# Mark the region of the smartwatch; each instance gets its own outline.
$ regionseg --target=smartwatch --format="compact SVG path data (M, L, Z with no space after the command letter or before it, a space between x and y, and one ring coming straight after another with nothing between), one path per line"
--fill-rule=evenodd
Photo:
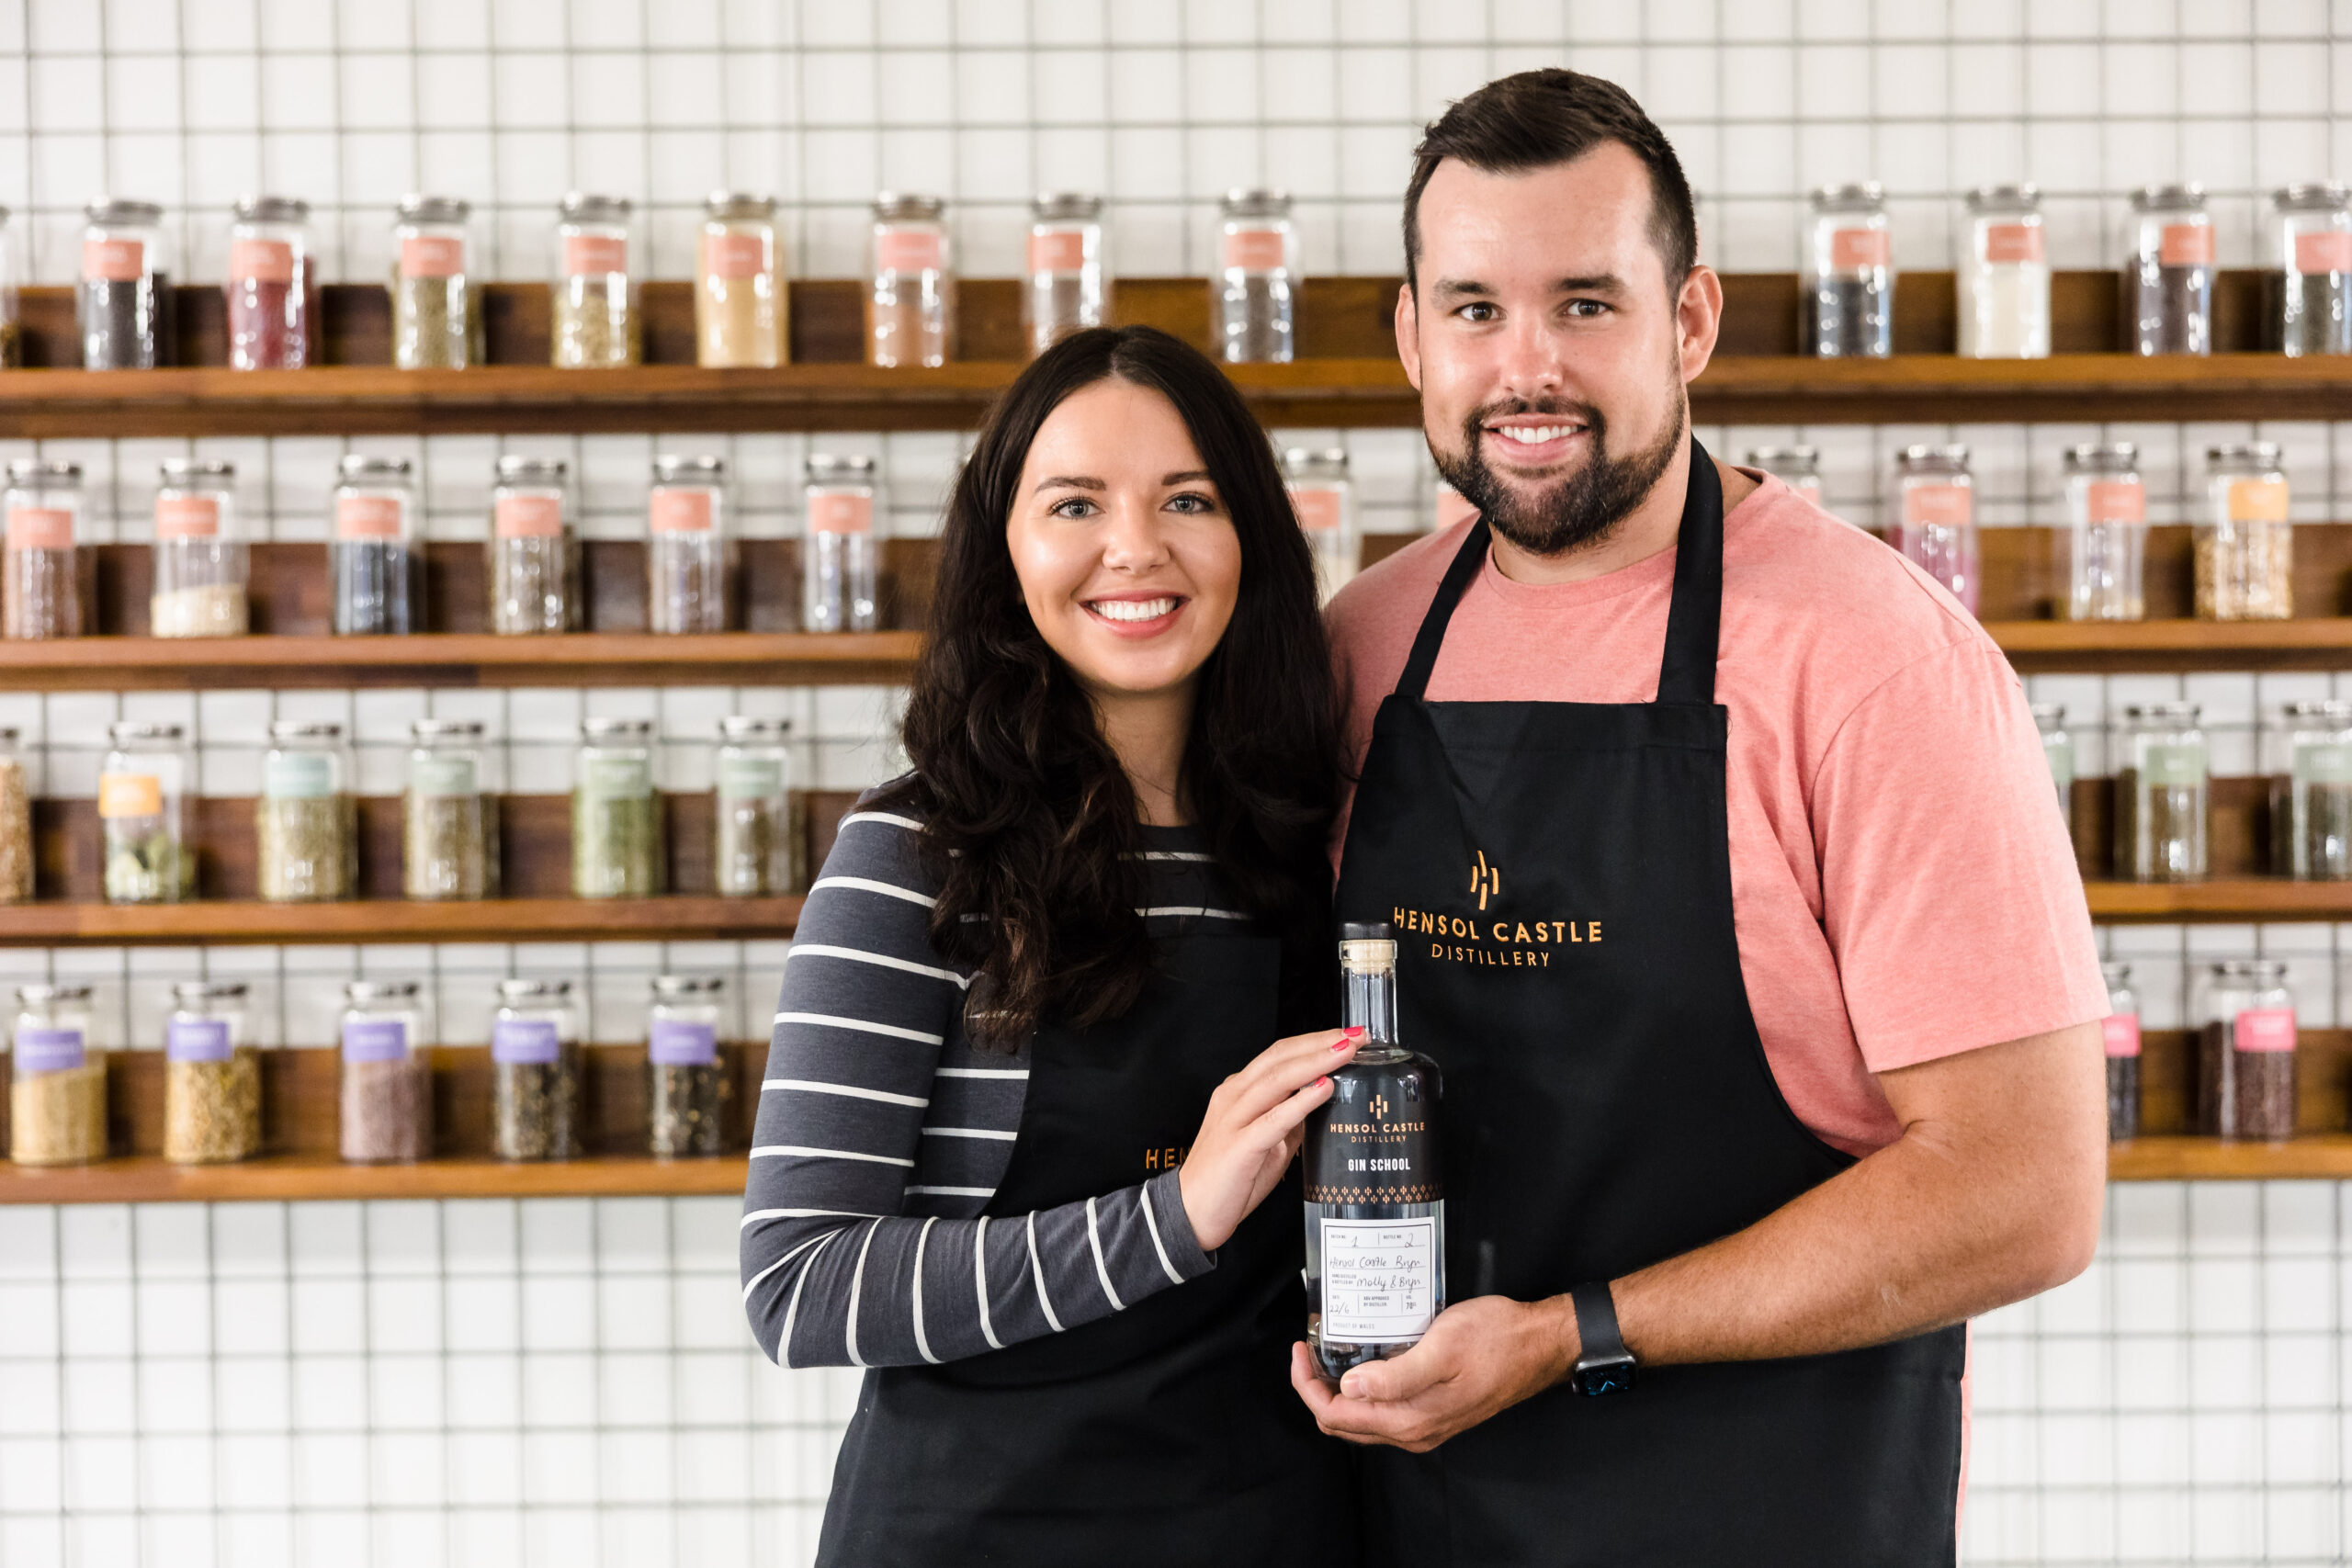
M1600 1280L1576 1286L1571 1294L1580 1341L1579 1354L1569 1381L1577 1391L1592 1397L1628 1391L1634 1386L1635 1360L1623 1341L1608 1281Z

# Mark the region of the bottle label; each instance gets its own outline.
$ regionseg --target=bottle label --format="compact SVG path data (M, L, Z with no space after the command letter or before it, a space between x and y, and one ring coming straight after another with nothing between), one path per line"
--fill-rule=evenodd
M2204 784L2207 779L2207 753L2203 745L2195 743L2152 744L2144 750L2142 772L2143 784L2148 787L2193 787Z
M82 251L82 275L85 281L129 282L140 279L144 270L144 248L142 241L135 239L90 239L84 242Z
M718 794L721 800L769 799L785 793L785 763L779 758L741 755L721 755L718 771Z
M162 781L159 775L144 773L109 773L100 775L98 792L98 815L103 818L134 818L161 816L163 808Z
M2335 786L2352 784L2352 746L2333 742L2298 744L2293 750L2292 774L2297 785L2318 784Z
M2210 224L2202 223L2165 224L2161 229L2158 254L2159 265L2166 267L2211 266L2215 255L2214 231Z
M1971 486L1947 483L1916 483L1904 486L1902 502L1904 525L1910 526L1967 526L1973 520L1973 490Z
M265 759L264 794L275 799L311 799L327 797L334 793L333 760L326 754L311 751L277 751L267 752Z
M2294 268L2299 274L2311 275L2352 272L2352 231L2328 230L2296 235L2294 242Z
M566 276L600 276L626 273L628 269L628 241L623 237L605 235L572 234L564 237L562 243L562 270Z
M943 270L944 245L944 234L935 229L881 227L875 233L876 269L882 273L914 273Z
M562 507L559 498L543 495L511 495L499 498L493 508L494 536L501 538L559 537L562 528Z
M225 1019L174 1019L167 1023L165 1047L166 1060L197 1063L216 1063L228 1061L232 1055L231 1027Z
M560 1059L560 1040L557 1026L551 1021L534 1020L501 1020L493 1025L492 1050L493 1063L515 1065L551 1065Z
M2087 522L2094 525L2120 524L2143 524L2146 520L2144 484L2133 480L2103 479L2089 481L2086 488L2086 514Z
M1883 268L1891 265L1891 231L1878 228L1849 228L1834 230L1830 237L1830 266L1838 271L1859 271Z
M651 797L650 762L645 758L593 756L583 760L581 779L581 792L594 800L639 800Z
M398 1019L346 1021L342 1026L341 1045L345 1060L354 1063L396 1061L404 1058L408 1051L408 1032L406 1021Z
M345 541L377 541L395 539L400 536L402 513L402 502L390 496L345 495L335 498L334 523L336 538Z
M2040 223L2007 222L1987 224L1984 231L1984 261L1989 264L2018 264L2038 263L2043 260L2043 229Z
M2292 1009L2244 1010L2236 1017L2233 1037L2235 1051L2252 1053L2292 1053L2297 1043L2296 1021Z
M230 276L233 281L289 286L293 280L294 264L293 248L289 242L267 240L239 240L232 243L230 256Z
M62 550L74 547L74 514L68 508L10 507L6 519L6 547L12 550Z
M1027 246L1028 271L1033 275L1072 275L1084 269L1084 235L1080 231L1064 230L1031 233Z
M469 796L478 794L475 761L469 756L428 755L413 757L410 769L411 790L418 796L432 798Z
M401 239L400 245L400 269L402 276L411 279L450 278L461 276L464 271L464 242L458 237L444 235L410 235Z
M2105 1019L2102 1023L2105 1055L2110 1058L2132 1058L2141 1055L2141 1032L2137 1014L2116 1014Z
M1293 506L1300 529L1311 533L1339 530L1342 520L1342 496L1339 491L1328 489L1295 489L1290 492Z
M2228 483L2227 497L2228 519L2234 523L2259 522L2287 522L2289 517L2289 487L2283 479L2236 479Z
M701 258L704 274L711 278L737 280L757 277L765 270L765 243L758 233L705 233L701 238Z
M657 488L651 491L649 511L649 528L653 533L707 533L712 529L712 494L707 490L681 488Z
M85 1059L85 1037L81 1029L40 1026L23 1026L17 1030L14 1043L17 1073L25 1075L71 1070L84 1066Z
M846 493L820 493L808 496L808 530L810 534L865 535L872 531L873 501L869 495Z
M1416 1340L1426 1333L1435 1314L1438 1259L1435 1216L1391 1220L1320 1219L1319 1247L1323 1272L1319 1335L1324 1340L1353 1344L1381 1344Z
M198 494L159 495L155 507L154 521L157 538L210 538L218 536L220 529L220 504L215 497Z
M1284 265L1284 236L1279 229L1244 229L1225 233L1222 243L1222 265L1225 269L1250 272L1271 272L1282 269Z
M716 1061L716 1028L708 1023L663 1019L654 1021L650 1029L649 1055L653 1065L679 1066L710 1065Z

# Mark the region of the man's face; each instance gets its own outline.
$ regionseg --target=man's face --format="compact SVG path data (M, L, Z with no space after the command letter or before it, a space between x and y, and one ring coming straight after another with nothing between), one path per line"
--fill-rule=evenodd
M1440 469L1505 539L1534 554L1554 555L1602 537L1649 493L1679 449L1686 426L1685 381L1702 368L1713 334L1704 309L1684 310L1695 283L1669 288L1651 227L1651 186L1645 167L1627 147L1607 142L1572 162L1523 173L1494 174L1448 159L1426 185L1419 210L1418 295L1400 299L1396 325L1401 357L1422 397L1426 436Z

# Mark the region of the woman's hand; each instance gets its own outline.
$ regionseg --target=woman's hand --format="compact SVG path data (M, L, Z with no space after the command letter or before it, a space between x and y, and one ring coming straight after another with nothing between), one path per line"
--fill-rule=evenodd
M1199 1247L1205 1252L1219 1247L1281 1179L1300 1145L1304 1120L1330 1096L1329 1071L1351 1060L1365 1033L1362 1029L1328 1031L1280 1040L1220 1085L1213 1094L1200 1130L1178 1175L1182 1201Z

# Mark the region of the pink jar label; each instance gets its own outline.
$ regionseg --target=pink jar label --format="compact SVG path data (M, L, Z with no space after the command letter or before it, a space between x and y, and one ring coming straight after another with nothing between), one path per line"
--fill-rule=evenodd
M2214 232L2210 224L2181 223L2163 225L2160 232L2159 265L2165 266L2187 266L2211 265L2215 253Z
M265 240L238 240L232 244L230 259L230 276L233 281L272 284L291 285L294 269L293 247L289 242Z
M464 271L464 241L455 236L429 235L412 235L401 239L400 250L400 268L402 276L411 278L447 278L460 276Z
M1891 232L1886 229L1857 228L1832 231L1830 246L1830 265L1837 270L1859 270L1886 267L1891 265Z
M705 233L701 239L703 270L708 277L736 280L756 277L764 270L765 245L761 236L754 234L725 233Z
M136 239L111 239L107 240L85 240L82 249L82 276L88 281L128 282L140 279L144 269L143 242Z
M1078 231L1057 231L1031 234L1027 243L1028 269L1031 274L1073 274L1082 271L1084 266L1084 235Z
M2138 1057L2141 1054L2141 1032L2138 1017L2134 1014L2117 1014L2105 1019L2102 1023L2105 1055L2110 1058Z
M628 243L625 238L606 235L574 234L564 236L562 250L563 270L566 276L593 276L626 273L628 269Z
M1238 230L1226 234L1222 243L1222 267L1230 270L1268 272L1281 269L1284 264L1283 234L1278 230Z
M863 535L870 533L872 528L872 498L863 495L836 493L813 496L808 499L808 529L810 534Z
M1340 527L1342 519L1341 495L1338 491L1326 489L1294 489L1291 492L1292 504L1301 530L1310 533L1337 530Z
M2043 258L2043 230L2039 223L1988 223L1985 231L1984 261L1995 264L2040 263Z
M2352 231L2330 230L2300 234L2294 240L2294 267L2299 274L2352 273Z
M1905 486L1903 492L1903 523L1915 526L1966 526L1973 521L1973 492L1971 487L1952 484L1920 484Z
M903 273L942 270L944 264L944 235L933 229L881 228L874 237L876 271Z
M347 541L396 539L401 532L402 503L395 498L377 496L345 496L337 498L334 509L335 537Z
M710 531L712 525L712 495L707 491L685 489L656 489L651 492L649 509L649 528L653 533L702 533Z
M2277 479L2241 479L2230 482L2227 493L2228 517L2233 522L2287 522L2289 517L2289 488L2285 481Z
M42 549L46 550L71 549L74 544L73 513L63 508L16 507L9 510L6 521L6 547L13 550Z
M216 498L204 495L170 495L158 497L155 507L155 528L158 538L209 538L218 536L220 525L220 507Z
M561 503L557 498L547 496L517 495L500 498L493 509L494 534L499 538L552 537L560 536L562 523Z
M2086 520L2093 524L2143 524L2146 520L2144 486L2141 482L2110 479L2091 481L2086 487Z
M2297 1044L2295 1014L2289 1009L2264 1009L2242 1010L2236 1017L2233 1033L2233 1048L2240 1052L2261 1053L2291 1053Z

